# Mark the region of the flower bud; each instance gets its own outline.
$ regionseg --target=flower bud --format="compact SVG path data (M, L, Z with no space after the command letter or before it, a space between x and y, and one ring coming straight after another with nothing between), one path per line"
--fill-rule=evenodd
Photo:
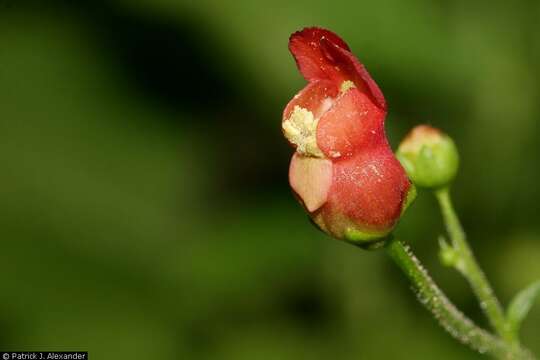
M439 239L439 244L440 248L439 253L439 258L441 262L444 266L453 267L457 265L460 258L459 255L456 251L452 246L448 244L445 238L441 236Z
M457 149L453 141L449 136L437 129L426 125L419 125L412 129L399 146L396 154L411 180L416 186L431 189L435 189L447 186L451 183L457 172L459 164L459 158Z
M291 35L289 46L300 71L309 83L289 103L283 113L282 129L284 135L295 150L289 169L289 181L292 189L316 226L329 235L368 248L379 246L396 225L405 208L414 197L415 192L403 168L392 152L384 131L384 121L386 114L386 103L382 93L365 68L350 51L346 43L332 32L318 28L308 28Z

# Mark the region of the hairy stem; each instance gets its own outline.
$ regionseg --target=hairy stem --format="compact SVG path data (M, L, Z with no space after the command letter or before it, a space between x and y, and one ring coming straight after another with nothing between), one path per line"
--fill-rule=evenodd
M478 264L468 243L465 234L458 218L452 204L448 188L444 188L435 192L451 242L457 258L455 264L455 268L466 278L479 301L481 307L495 331L507 342L513 342L517 341L517 337L512 332L507 324L506 318L504 312L489 283L483 272Z
M386 250L389 255L405 274L411 282L420 302L427 308L438 321L443 328L462 343L481 353L486 353L500 359L531 360L535 358L527 351L511 345L477 326L453 305L450 301L434 282L409 248L402 243L394 239L390 239L386 246Z

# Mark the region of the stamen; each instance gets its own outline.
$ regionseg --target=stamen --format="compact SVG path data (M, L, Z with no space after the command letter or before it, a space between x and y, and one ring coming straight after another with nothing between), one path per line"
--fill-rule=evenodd
M297 152L307 156L323 158L324 156L321 150L318 148L316 140L316 133L318 121L314 116L312 112L299 106L295 106L293 112L287 120L283 122L282 126L285 136L289 141L297 146Z
M347 80L343 82L340 87L340 92L343 93L344 93L350 89L356 87L354 83L352 81L348 80Z

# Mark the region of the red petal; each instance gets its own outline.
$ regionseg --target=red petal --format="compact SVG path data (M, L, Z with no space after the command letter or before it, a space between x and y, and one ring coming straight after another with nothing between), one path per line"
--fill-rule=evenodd
M336 99L333 106L320 118L317 129L317 145L328 158L337 158L343 156L350 156L356 151L360 151L365 147L385 143L385 137L383 125L385 114L381 109L374 105L370 99L356 88L351 88L344 94Z
M350 52L323 38L321 41L321 45L325 52L327 58L332 59L335 64L341 69L342 73L347 75L349 80L353 81L358 89L370 97L374 101L377 106L386 111L387 108L383 93L375 82L371 77L363 64L359 62L357 58Z
M315 118L319 117L325 109L323 105L324 100L328 98L333 99L338 95L339 91L337 87L331 82L327 80L319 80L311 82L298 93L287 105L283 113L283 121L288 119L296 106L299 106L312 112Z
M327 38L333 43L349 51L348 45L338 36L332 32L319 28L313 27L311 28L306 28L291 35L289 42L289 49L293 55L301 72L305 78L309 81L321 79L330 79L334 80L344 78L338 73L341 71L329 63L321 49L320 42L321 38Z
M308 81L327 79L332 81L339 87L344 80L352 80L360 90L368 95L381 109L386 110L386 104L382 93L365 68L350 51L348 45L336 34L327 30L319 28L306 28L301 31L294 33L289 40L289 48L295 59L300 71Z
M410 185L403 169L387 145L368 152L359 154L351 158L333 164L334 173L333 183L329 193L329 197L324 209L331 214L343 214L356 223L370 230L384 231L392 227L400 216L402 206Z

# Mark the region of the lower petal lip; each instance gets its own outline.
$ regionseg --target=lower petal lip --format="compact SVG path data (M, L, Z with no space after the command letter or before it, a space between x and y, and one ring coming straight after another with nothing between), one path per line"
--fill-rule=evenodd
M323 206L328 198L328 194L332 184L333 174L333 165L330 160L304 156L297 153L292 156L289 172L289 180L291 187L294 191L301 199L309 212L313 212Z

